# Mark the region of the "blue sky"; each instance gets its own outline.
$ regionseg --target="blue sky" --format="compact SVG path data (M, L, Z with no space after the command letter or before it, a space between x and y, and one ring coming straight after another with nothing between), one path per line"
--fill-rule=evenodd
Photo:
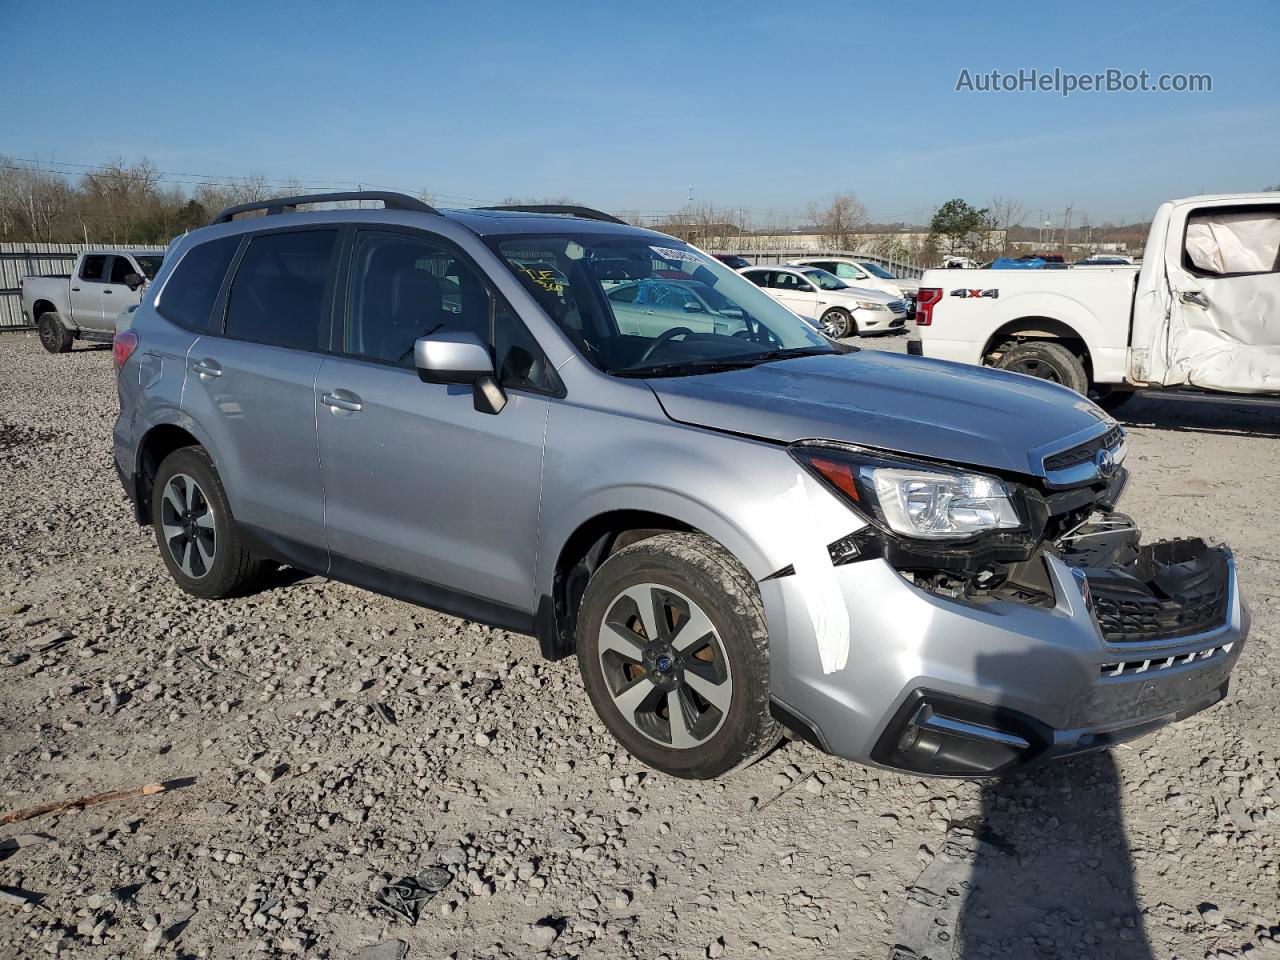
M259 175L338 187L345 180L434 192L443 205L565 195L607 209L663 213L683 206L692 186L697 200L756 211L802 212L809 202L841 189L856 192L876 219L918 221L953 195L985 206L995 194L1021 200L1030 225L1043 208L1058 218L1068 202L1095 223L1146 218L1161 199L1201 192L1252 190L1280 182L1280 5L1269 2L999 4L983 15L967 4L693 2L684 4L551 2L302 4L219 2L116 6L131 22L114 23L100 3L10 3L2 18L10 41L0 62L0 154L76 165L145 156L171 174ZM1042 69L1210 73L1211 94L955 93L959 71Z

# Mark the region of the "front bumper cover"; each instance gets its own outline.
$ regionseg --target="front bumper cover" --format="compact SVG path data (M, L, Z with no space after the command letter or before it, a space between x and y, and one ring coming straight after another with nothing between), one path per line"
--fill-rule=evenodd
M808 726L813 739L830 752L860 762L932 776L970 777L998 775L1045 760L1111 746L1197 712L1223 699L1249 630L1249 613L1239 593L1234 562L1228 550L1183 540L1137 548L1147 559L1096 552L1045 553L1043 560L1052 590L1051 605L944 597L911 583L880 557L835 567L840 591L855 627L845 668L827 674L816 654L810 591L793 575L761 583L772 635L785 637L775 653L774 690L781 712ZM1091 582L1104 590L1121 574L1165 596L1187 580L1221 580L1222 602L1215 622L1175 636L1105 636L1093 610ZM1152 556L1169 561L1152 567Z

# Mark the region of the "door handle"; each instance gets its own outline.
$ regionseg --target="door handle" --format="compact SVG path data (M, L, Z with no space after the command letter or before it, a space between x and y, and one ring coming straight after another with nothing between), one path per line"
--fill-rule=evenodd
M321 402L335 412L341 411L354 413L362 411L362 403L357 396L348 391L342 390L337 390L333 392L322 394Z
M76 287L71 287L72 292L80 292L80 288Z
M191 364L191 370L202 377L214 378L222 376L222 368L214 361L207 359L202 359L196 361Z
M1185 290L1179 292L1179 298L1184 303L1198 306L1207 309L1210 303L1204 293L1198 290Z
M114 291L111 289L106 289L102 291L104 295L109 295L113 294Z

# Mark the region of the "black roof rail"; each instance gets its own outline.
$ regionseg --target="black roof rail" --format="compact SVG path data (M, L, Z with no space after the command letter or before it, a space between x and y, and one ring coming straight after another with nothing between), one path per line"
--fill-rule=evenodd
M528 205L516 204L479 207L474 209L510 212L517 212L562 215L626 225L626 221L595 209L582 206L570 205Z
M403 210L434 214L439 212L426 203L402 193L386 191L351 191L315 194L271 199L262 201L246 203L226 208L210 221L209 226L230 222L239 214L262 209L269 215L295 211L299 205L343 201L381 201L386 209Z

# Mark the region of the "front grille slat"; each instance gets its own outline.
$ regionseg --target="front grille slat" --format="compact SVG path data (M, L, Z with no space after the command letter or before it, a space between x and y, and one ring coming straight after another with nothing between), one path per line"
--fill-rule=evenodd
M1203 592L1178 602L1134 594L1115 592L1094 588L1092 595L1094 611L1103 635L1108 642L1129 644L1173 639L1198 633L1220 626L1225 622L1229 585L1225 581L1208 584Z
M1116 426L1103 435L1085 443L1045 458L1044 467L1046 471L1057 471L1092 462L1100 449L1114 449L1122 441L1123 433L1120 427Z

